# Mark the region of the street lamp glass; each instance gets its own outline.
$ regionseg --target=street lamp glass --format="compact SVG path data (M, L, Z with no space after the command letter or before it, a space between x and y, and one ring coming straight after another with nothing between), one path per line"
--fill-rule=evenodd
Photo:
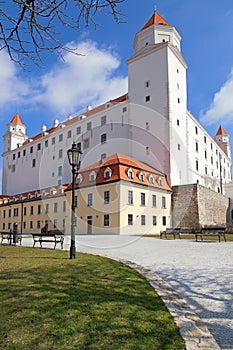
M72 148L67 151L67 154L69 162L71 166L78 166L79 164L81 152L80 151L77 147L77 146L74 142L72 145Z

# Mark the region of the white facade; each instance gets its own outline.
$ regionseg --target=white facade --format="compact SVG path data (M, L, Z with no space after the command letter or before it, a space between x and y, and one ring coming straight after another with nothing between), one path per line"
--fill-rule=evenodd
M200 124L187 110L186 64L180 51L180 37L177 31L158 15L154 13L147 26L137 33L134 44L135 54L127 61L128 67L128 93L124 96L97 107L62 123L55 121L54 127L48 130L44 126L41 133L30 139L21 146L17 140L16 130L8 130L4 137L5 146L3 156L3 184L2 193L8 195L68 183L71 179L71 172L67 160L66 152L73 142L80 144L83 153L81 167L85 167L105 157L117 152L142 161L166 174L171 186L197 182L216 191L221 191L224 183L231 181L231 165L230 152L225 153L219 145L211 137ZM17 123L14 127L19 128Z

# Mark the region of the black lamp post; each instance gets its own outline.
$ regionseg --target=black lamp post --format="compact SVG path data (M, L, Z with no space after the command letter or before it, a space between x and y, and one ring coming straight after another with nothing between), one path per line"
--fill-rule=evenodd
M82 153L78 148L76 144L74 143L73 142L72 147L72 148L67 151L67 154L69 162L72 168L72 198L71 219L71 236L70 255L70 259L75 259L76 255L75 238L75 195L74 197L75 191L75 174L78 169L79 171L80 165L80 157Z

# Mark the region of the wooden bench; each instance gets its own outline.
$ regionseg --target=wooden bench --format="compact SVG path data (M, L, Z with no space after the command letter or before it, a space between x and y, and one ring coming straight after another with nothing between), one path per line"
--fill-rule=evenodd
M224 227L204 227L199 230L196 230L195 233L195 237L197 242L199 237L201 241L203 241L203 237L218 237L219 242L221 241L221 237L223 237L225 242L226 242L226 228Z
M3 241L6 240L8 240L6 241L10 244L13 244L14 240L13 236L15 235L13 233L5 232L0 232L1 238L1 244L3 244ZM17 236L17 238L20 243L21 246L22 242L22 235L18 233Z
M54 249L56 248L57 244L61 244L61 249L63 249L64 235L65 234L59 233L61 234L56 233L52 233L48 232L49 233L32 233L33 241L34 239L33 248L37 242L40 243L40 247L42 248L42 243L54 243Z
M180 228L166 228L166 230L162 231L160 231L160 238L161 240L164 236L167 239L169 235L172 235L175 240L178 235L179 239L181 239L180 232Z

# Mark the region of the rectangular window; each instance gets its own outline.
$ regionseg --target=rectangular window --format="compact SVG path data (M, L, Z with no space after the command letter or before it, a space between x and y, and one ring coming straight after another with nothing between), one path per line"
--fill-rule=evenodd
M26 221L24 221L23 224L23 229L26 229Z
M33 229L33 221L30 221L30 229Z
M106 123L106 118L107 120L106 116L102 116L101 119L101 126L105 125Z
M38 205L38 214L41 214L41 205Z
M162 196L162 208L165 209L166 207L166 197Z
M133 204L133 192L134 191L130 190L128 192L128 204Z
M196 149L196 152L198 152L198 145L197 141L195 145Z
M110 202L110 191L104 191L104 204L109 204Z
M5 224L4 222L2 226L3 230L5 230Z
M67 211L66 210L66 201L63 201L63 212ZM77 196L76 195L76 197L77 197Z
M153 226L156 226L157 224L157 217L155 216L154 215L152 219L153 223Z
M11 209L9 209L8 212L8 217L11 217Z
M128 225L133 225L133 214L128 214Z
M48 140L46 140L45 142L45 146L47 149L48 145Z
M90 122L88 122L87 125L87 131L90 131L92 127L92 123Z
M59 149L59 158L62 158L63 156L63 149Z
M6 210L4 210L3 213L3 218L7 217L6 216Z
M25 209L23 211L23 215L26 216L27 214L27 208L26 207L22 208Z
M71 138L72 134L72 131L70 129L67 133L67 138Z
M162 225L165 226L166 226L166 216L162 216Z
M52 144L55 144L55 137L53 137L52 140Z
M33 208L35 207L31 206L30 209L30 215L33 215Z
M14 153L13 156L13 160L15 160L16 155Z
M89 193L88 196L88 201L87 202L88 206L92 206L93 202L93 197L92 193Z
M35 167L36 165L36 159L33 159L32 162L32 167Z
M23 152L23 156L27 155L26 154L26 149L24 149Z
M37 149L38 151L41 150L41 144L39 144L41 143L37 144Z
M204 142L206 145L206 136L204 136Z
M80 126L76 128L76 133L77 135L81 134L81 127Z
M106 153L102 153L104 154L101 154L101 160L105 159L106 157Z
M107 139L107 137L106 133L105 133L101 135L101 144L106 143Z
M156 199L156 195L152 195L152 206L155 207L157 206L157 204L156 201L157 203Z
M55 218L53 224L54 228L57 228L58 224L57 218L56 220Z
M199 168L199 164L197 159L196 161L196 168L197 172Z
M62 166L59 166L58 169L58 176L62 176Z
M195 133L198 134L198 128L199 127L195 126Z
M141 225L144 225L142 226L146 225L146 216L145 215L141 215Z
M149 95L145 97L145 101L148 102L150 101L150 96Z
M37 224L37 229L40 229L41 225L40 226L40 221L38 219Z
M33 146L31 146L30 148L30 152L32 155L33 151Z
M18 158L20 158L20 150L18 153Z
M59 142L62 142L63 140L63 134L60 134L59 137Z
M145 193L141 193L141 206L145 206Z
M74 197L74 205L77 209L78 205L78 197L76 194Z
M54 213L57 213L58 209L58 203L56 201L54 204Z
M19 212L18 208L14 208L14 217L18 216L18 210Z
M89 148L89 138L85 139L84 138L83 145L84 150L85 149Z
M109 218L109 214L105 214L104 217L104 226L109 226L110 222Z
M47 214L49 211L49 206L48 202L45 206L45 213Z
M127 110L127 107L123 107L122 111L124 114Z

